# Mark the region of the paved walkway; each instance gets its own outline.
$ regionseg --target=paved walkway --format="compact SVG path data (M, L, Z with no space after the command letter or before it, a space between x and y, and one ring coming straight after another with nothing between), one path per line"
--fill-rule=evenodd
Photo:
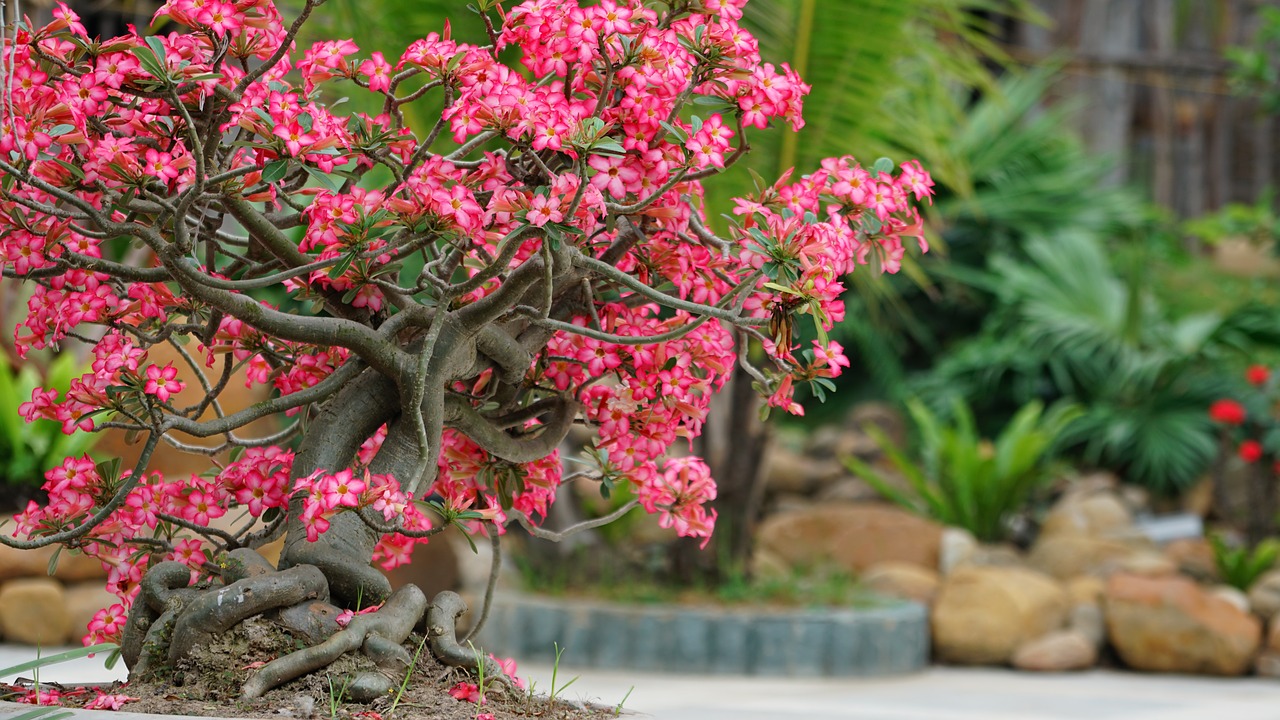
M579 676L562 696L616 706L630 691L624 707L637 715L662 720L989 720L1280 720L1280 681L1253 678L1237 679L1145 675L1104 671L1065 675L1033 675L995 669L936 668L907 677L852 680L678 676L631 672L598 672L562 665L557 680L559 685ZM105 670L102 656L42 669L41 679L59 682L109 681L123 676L123 668ZM30 648L0 645L0 669L35 657ZM535 681L543 693L550 688L551 667L522 664L521 674ZM43 654L50 655L61 649L46 649Z

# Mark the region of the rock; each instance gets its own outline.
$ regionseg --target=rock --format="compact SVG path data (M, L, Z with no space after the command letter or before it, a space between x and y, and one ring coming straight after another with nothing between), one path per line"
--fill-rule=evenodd
M1122 660L1131 668L1147 671L1240 675L1248 670L1261 641L1261 623L1257 618L1183 577L1145 577L1117 573L1108 580L1104 609L1109 638Z
M1084 575L1095 575L1104 577L1119 568L1124 560L1143 547L1144 542L1136 541L1100 538L1083 535L1042 535L1034 544L1027 558L1028 564L1033 568L1062 580Z
M1205 519L1213 509L1213 494L1214 483L1211 475L1206 475L1193 486L1179 495L1179 509L1183 512L1191 513Z
M867 569L859 578L861 584L873 592L889 597L912 600L927 605L931 604L937 592L940 580L938 573L934 570L907 563L890 561L875 564Z
M935 651L940 661L966 664L1003 664L1009 662L1016 650L1026 642L1062 628L1068 608L1066 594L1058 582L1040 573L1022 568L965 566L955 570L943 581L934 605L931 620Z
M1021 670L1045 672L1058 672L1082 670L1092 667L1097 661L1097 646L1089 639L1077 632L1066 630L1051 633L1027 642L1020 646L1014 654L1012 660L1013 667Z
M847 427L863 430L867 425L873 425L879 428L896 447L903 447L906 442L906 423L901 413L892 405L880 402L864 402L856 405L850 410L845 423Z
M1089 493L1076 491L1068 493L1054 505L1043 521L1040 532L1042 537L1058 535L1100 537L1127 535L1133 531L1133 516L1125 504L1115 493L1106 491Z
M1180 572L1204 583L1217 582L1220 578L1212 545L1204 538L1181 538L1168 542L1162 550L1165 556L1174 562Z
M1254 613L1263 618L1271 618L1280 612L1280 570L1271 570L1262 574L1249 589L1247 593L1250 605Z
M1106 642L1106 629L1104 616L1100 604L1078 604L1073 606L1070 611L1067 627L1090 641L1095 647L1100 649Z
M1101 603L1105 590L1105 583L1102 579L1091 576L1079 576L1066 581L1065 586L1070 601L1073 605L1086 604L1097 605Z
M17 578L34 577L43 577L47 575L48 562L53 553L53 548L43 548L35 550L20 550L0 545L0 582Z
M1254 663L1254 670L1257 675L1261 677L1280 678L1280 652L1268 650L1259 654Z
M1267 625L1267 633L1264 647L1268 650L1273 650L1280 654L1280 615L1276 615L1271 618Z
M764 476L765 490L770 494L791 494L807 496L813 493L824 479L824 475L833 472L830 465L818 461L807 455L797 453L780 444L775 444L766 455ZM841 469L837 466L833 471L839 473Z
M62 643L69 633L70 619L65 602L65 593L61 584L55 580L47 578L23 578L9 581L0 587L0 626L6 639L13 642L44 646L54 646Z
M816 494L815 499L817 503L822 504L835 502L840 503L848 502L859 503L881 500L882 496L863 479L851 477L846 477L835 481L825 486Z
M937 524L889 505L844 503L818 506L768 516L761 525L757 537L757 548L775 555L792 568L814 570L824 565L856 575L878 562L895 561L911 563L928 568L937 568L942 527Z
M812 434L811 439L805 449L807 455L816 459L841 461L845 458L851 456L863 459L871 459L880 455L882 450L872 437L857 427L841 427L833 425L824 425Z
M1082 497L1097 493L1115 493L1122 485L1119 476L1109 471L1102 470L1083 474L1074 479L1068 492L1064 496L1073 494Z
M1226 585L1219 585L1210 588L1210 593L1216 597L1225 600L1244 612L1250 612L1250 604L1246 594L1242 591L1234 587Z
M978 546L978 542L970 532L962 528L954 527L948 527L943 530L940 540L939 570L944 576L965 562L976 550Z
M69 644L78 645L87 631L88 626L97 612L120 602L116 596L105 589L104 583L96 581L89 581L64 586L65 605L68 616L68 632L65 638Z
M775 496L770 506L769 510L771 514L781 514L806 511L814 507L816 503L806 495L790 493L786 493Z
M1131 515L1135 516L1147 513L1151 510L1151 497L1149 491L1136 485L1122 484L1116 490L1116 495Z
M1012 544L1004 543L980 543L962 564L974 566L995 567L1025 567L1026 563L1021 553Z
M1116 571L1131 574L1155 577L1177 574L1178 568L1174 562L1159 552L1152 550L1138 550L1127 556L1117 559L1115 566Z

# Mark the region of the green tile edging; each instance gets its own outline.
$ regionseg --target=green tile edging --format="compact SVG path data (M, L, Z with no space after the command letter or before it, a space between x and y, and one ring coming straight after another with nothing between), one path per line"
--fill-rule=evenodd
M563 649L560 663L573 667L689 673L816 677L880 676L916 672L926 667L930 656L928 611L917 603L899 602L866 609L790 610L669 605L625 605L591 601L541 598L508 593L494 598L490 616L479 640L488 652L534 662L555 662L555 645Z

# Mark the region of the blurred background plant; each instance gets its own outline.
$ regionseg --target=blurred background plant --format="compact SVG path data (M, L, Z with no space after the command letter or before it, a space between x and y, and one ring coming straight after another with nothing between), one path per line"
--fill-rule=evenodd
M916 398L906 402L919 439L918 464L896 447L883 431L873 425L866 428L907 484L901 488L869 464L852 456L843 459L847 466L883 496L905 508L946 525L963 528L980 541L994 543L1010 539L1016 531L1016 515L1024 511L1054 473L1053 451L1064 429L1081 413L1077 406L1061 402L1046 410L1039 401L1031 401L1021 408L992 441L981 435L970 407L961 399L953 396L948 418L938 416Z
M1247 593L1258 578L1273 568L1280 557L1280 543L1273 539L1262 540L1251 547L1247 545L1235 546L1228 543L1220 534L1210 534L1209 540L1213 549L1215 565L1224 583Z
M82 375L85 369L78 358L71 353L57 355L43 367L35 361L22 362L11 359L7 353L0 352L0 507L22 508L28 500L36 498L45 472L59 464L68 456L79 456L89 451L97 440L97 434L79 431L67 436L59 423L42 419L26 424L19 412L20 405L31 400L33 391L38 387L52 389L65 393L73 379Z

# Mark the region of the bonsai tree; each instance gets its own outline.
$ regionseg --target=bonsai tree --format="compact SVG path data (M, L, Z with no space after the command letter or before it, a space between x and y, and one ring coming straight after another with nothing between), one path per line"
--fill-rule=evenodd
M478 0L491 42L475 47L432 33L392 61L339 39L297 49L294 37L320 2L308 0L296 18L284 18L270 0L170 0L168 35L88 39L75 14L61 4L45 28L21 27L3 53L13 60L0 131L0 230L4 278L36 286L14 336L21 352L74 340L92 345L92 369L63 393L39 388L21 408L26 419L56 419L67 433L117 428L136 435L144 450L132 469L70 456L47 476L48 505L29 505L4 543L22 549L58 544L102 559L121 603L98 614L88 640L117 640L135 676L172 665L203 642L271 609L306 647L257 668L242 689L251 698L359 649L391 668L409 663L400 644L425 614L432 652L444 663L474 667L476 655L458 645L453 624L466 607L450 592L430 601L410 585L394 593L378 568L404 563L415 544L456 523L496 539L513 521L535 533L563 478L557 446L575 422L597 432L580 475L632 490L637 503L681 536L708 538L717 519L703 507L716 491L703 460L666 451L698 434L712 395L739 362L772 406L799 413L794 389L808 382L819 394L848 361L824 332L842 316L840 277L868 261L892 272L922 225L912 203L930 195L931 180L918 164L861 166L850 157L832 158L810 176L784 178L737 202L729 232L719 236L706 226L700 185L746 153L748 129L783 120L798 129L806 86L790 69L761 62L753 38L738 26L739 0L573 3L534 0L506 9L496 0ZM232 460L198 477L162 477L147 466L159 444L209 454L233 449ZM225 413L218 400L240 367L271 399ZM334 87L377 98L379 114L344 113ZM405 127L407 104L444 107L426 133ZM241 427L271 414L285 417L286 429L269 437L246 437ZM793 341L793 319L809 316L819 338L803 349ZM163 342L176 348L186 367L151 362L148 351ZM283 536L283 553L275 568L253 550ZM746 365L750 343L764 347L767 367ZM175 397L190 384L200 398L187 406ZM214 448L194 448L188 438L221 438ZM209 526L231 512L244 520Z

